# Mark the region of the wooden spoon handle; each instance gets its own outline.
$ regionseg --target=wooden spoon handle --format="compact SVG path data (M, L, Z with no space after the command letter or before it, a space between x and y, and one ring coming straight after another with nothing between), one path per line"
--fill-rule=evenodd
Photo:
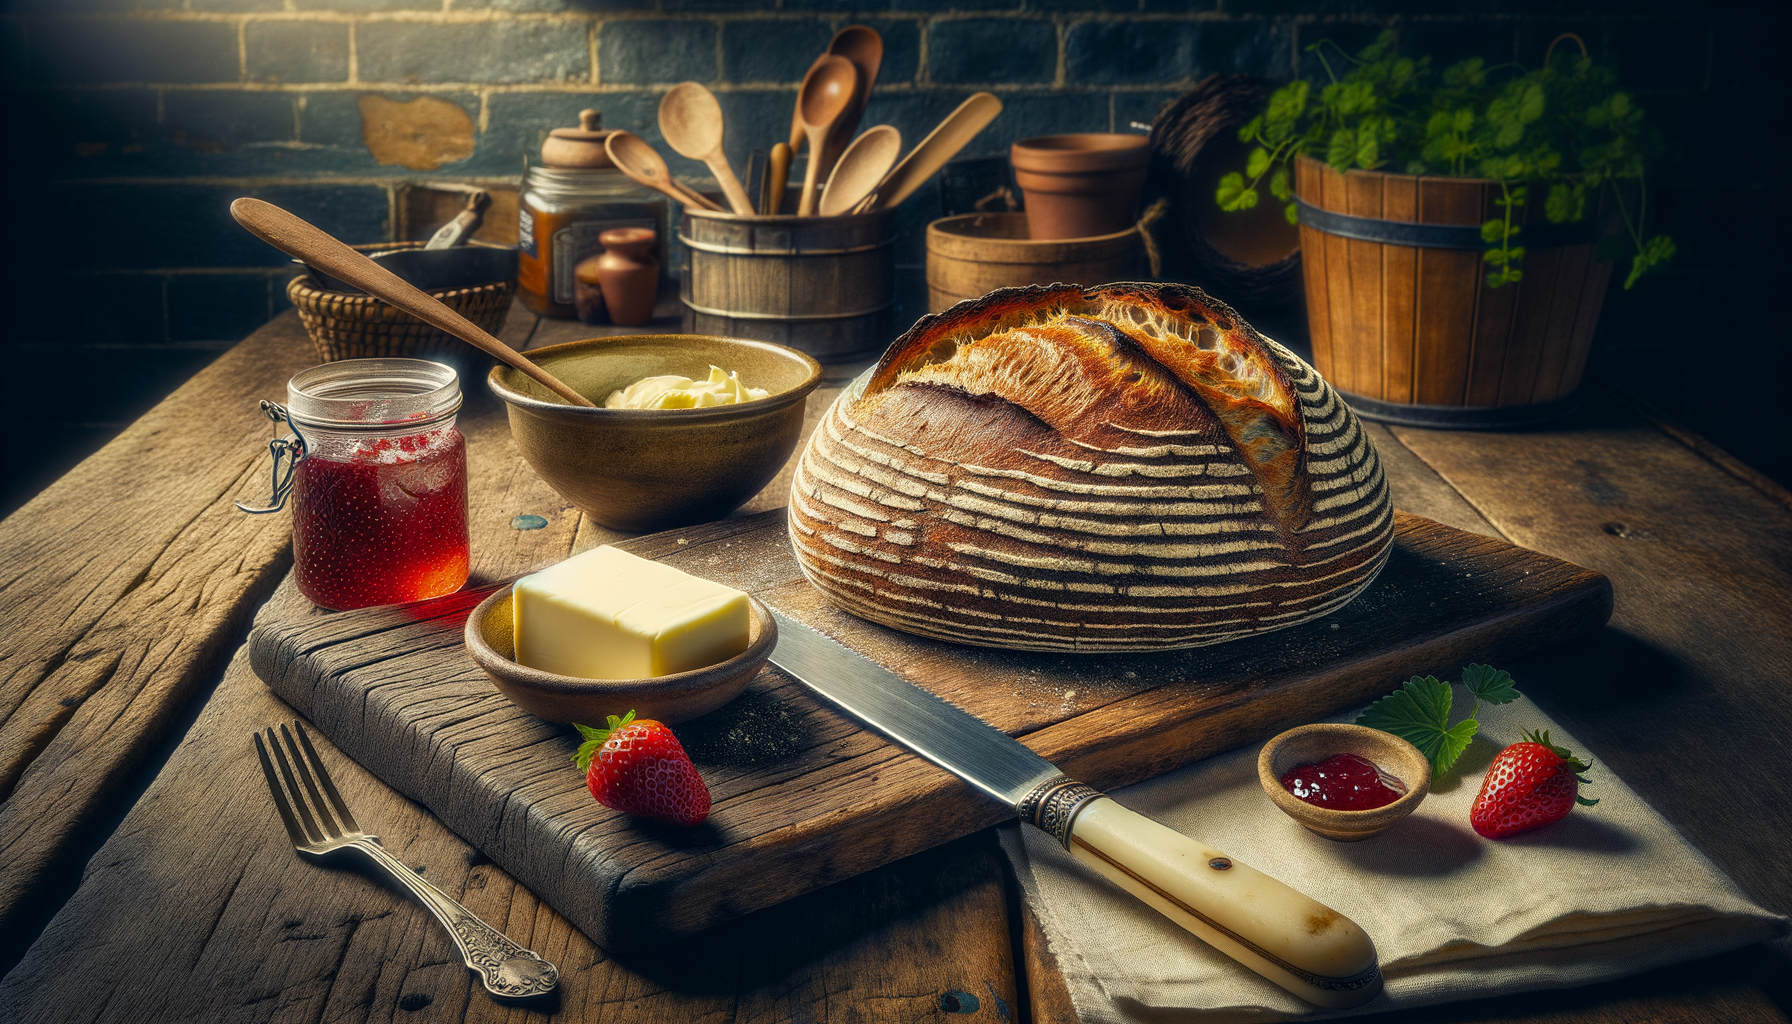
M1001 112L1003 106L998 98L988 92L979 92L966 99L905 157L896 166L878 187L874 208L881 209L893 208L904 200L954 156Z
M809 152L802 192L799 198L798 215L807 216L814 214L818 196L820 152L827 129L825 125L817 125L808 127Z
M595 404L453 310L310 223L270 203L247 197L232 202L231 215L248 231L274 247L368 293L468 343L520 371L573 404L593 408Z
M686 205L693 205L714 212L728 212L725 208L711 200L692 187L673 177L670 181L672 191L668 192Z
M719 148L715 152L705 158L705 162L714 174L730 205L735 213L744 216L753 216L755 211L742 186Z

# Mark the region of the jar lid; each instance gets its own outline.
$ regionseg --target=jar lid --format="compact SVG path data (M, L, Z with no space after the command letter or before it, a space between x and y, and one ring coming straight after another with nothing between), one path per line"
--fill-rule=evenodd
M301 372L289 380L287 411L291 421L300 426L330 430L391 432L424 428L454 414L463 403L455 369L437 362L405 358L368 358L333 361Z
M604 143L615 131L601 130L601 111L588 107L579 113L580 126L576 128L559 128L551 131L541 150L542 159L545 165L552 168L615 168L604 148Z

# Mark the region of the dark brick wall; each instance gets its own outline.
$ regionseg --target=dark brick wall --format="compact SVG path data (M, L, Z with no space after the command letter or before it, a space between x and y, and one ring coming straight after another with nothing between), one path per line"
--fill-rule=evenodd
M1127 130L1212 71L1248 71L1280 79L1317 68L1304 46L1327 37L1353 49L1393 26L1407 51L1535 63L1557 32L1574 30L1620 72L1679 147L1657 188L1660 221L1677 235L1682 257L1651 289L1614 294L1599 340L1600 359L1641 385L1675 378L1669 365L1726 338L1742 338L1784 364L1786 332L1770 307L1788 271L1784 203L1787 4L1719 0L1697 4L1631 0L1445 2L1399 0L886 0L874 9L854 10L823 0L116 0L15 0L0 6L0 82L6 90L9 194L20 199L9 277L54 316L9 328L7 352L26 360L98 350L130 381L94 424L124 421L197 363L283 308L284 260L229 222L229 199L251 193L289 206L353 242L389 237L398 185L419 180L510 182L550 128L572 123L585 105L658 144L657 102L669 84L695 78L717 91L729 120L728 157L740 167L747 151L785 136L799 78L835 28L861 20L883 32L887 56L865 124L894 123L911 144L972 90L993 90L1008 108L965 155L1000 155L1013 139L1050 131ZM361 99L370 94L435 112L422 148L436 147L439 167L406 166L369 140ZM921 230L936 211L924 198L904 208L902 262L919 264ZM703 180L702 167L673 157L674 172ZM1700 312L1696 327L1674 315L1683 300Z

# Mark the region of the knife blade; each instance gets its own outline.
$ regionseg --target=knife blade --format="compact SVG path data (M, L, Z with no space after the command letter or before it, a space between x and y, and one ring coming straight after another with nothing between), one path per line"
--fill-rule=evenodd
M1023 823L1055 837L1074 858L1261 976L1305 1000L1327 1008L1349 1008L1369 1001L1382 989L1382 979L1373 942L1354 922L1269 876L1164 825L1129 810L1092 788L1075 782L1026 746L979 718L774 609L779 632L771 663L866 725L1013 808Z

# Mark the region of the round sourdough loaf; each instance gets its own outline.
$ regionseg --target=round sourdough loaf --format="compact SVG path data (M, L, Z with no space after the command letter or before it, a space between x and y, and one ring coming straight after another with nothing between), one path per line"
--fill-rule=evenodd
M1356 417L1314 369L1196 288L1123 282L1090 289L1061 285L1004 289L923 318L837 399L813 434L794 474L789 521L796 558L810 581L846 611L901 630L970 644L1027 650L1138 651L1198 646L1291 626L1336 610L1368 586L1388 557L1393 534L1390 498L1376 451Z

